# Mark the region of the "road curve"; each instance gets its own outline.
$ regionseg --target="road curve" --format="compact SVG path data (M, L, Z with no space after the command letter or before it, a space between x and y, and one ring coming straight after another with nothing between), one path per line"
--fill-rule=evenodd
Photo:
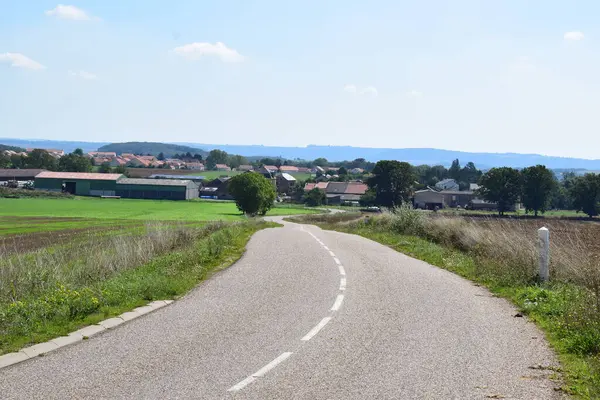
M285 227L260 231L250 240L245 256L233 266L215 276L172 305L118 327L89 340L7 368L0 370L0 391L2 399L230 399L483 399L488 398L533 399L557 399L560 395L549 377L552 371L536 367L556 365L555 359L537 328L524 318L514 318L515 311L507 302L457 276L357 236L321 230L317 227L287 223Z

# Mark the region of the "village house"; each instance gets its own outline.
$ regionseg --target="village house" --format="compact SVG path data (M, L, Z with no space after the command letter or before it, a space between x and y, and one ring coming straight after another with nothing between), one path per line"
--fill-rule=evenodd
M323 190L326 194L328 204L356 203L360 200L361 196L365 194L368 189L367 185L361 182L319 182L317 183L307 183L304 188L305 192L308 192L313 189L316 188Z
M447 190L437 191L428 187L427 189L416 191L413 198L413 203L414 207L422 209L441 209L447 207L451 207L453 208L458 207L467 208L471 202L475 199L474 191L467 191Z
M186 168L191 170L204 171L205 169L205 167L203 163L197 162L186 162L185 165Z
M453 179L445 179L440 181L435 184L435 189L439 191L445 190L452 191L459 191L459 184Z
M206 183L200 190L200 197L205 198L219 199L228 200L232 200L233 198L228 190L228 184L231 177L220 177Z
M216 164L215 166L215 170L218 171L231 171L231 168L225 164Z
M134 157L130 159L129 160L126 164L129 167L138 167L145 168L149 166L150 164L151 163L138 157Z
M248 171L253 171L253 169L252 165L241 165L236 169L239 171L247 172Z
M114 152L102 152L97 151L93 152L88 152L87 155L93 158L106 158L110 159L118 157L116 156L118 155Z
M278 170L278 168L276 166L272 165L263 165L263 168L270 172L272 174L276 173Z
M64 150L58 149L48 149L32 148L28 148L27 147L26 152L29 153L35 150L42 150L48 153L52 156L56 158L59 158L65 155L65 154Z
M292 192L293 189L296 184L296 179L291 175L287 173L282 173L276 176L276 185L278 193L284 193L288 194Z
M280 165L279 171L283 173L298 173L299 171L298 167L294 166L290 166L282 165L281 167Z

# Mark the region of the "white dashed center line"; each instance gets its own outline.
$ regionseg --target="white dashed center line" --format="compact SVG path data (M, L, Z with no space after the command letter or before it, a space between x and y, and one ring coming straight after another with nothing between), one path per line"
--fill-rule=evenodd
M279 364L284 361L294 353L290 352L284 352L279 356L268 364L266 365L250 376L228 389L228 391L233 392L238 391L242 389L249 384L253 382L258 378L264 377L268 372L274 368Z
M291 356L293 352L285 352L253 374L228 389L229 392L236 392L241 390L258 379L263 377L271 370ZM337 265L341 276L339 290L344 292L346 289L346 273L340 261L332 251L319 239L312 233L306 231L301 225L300 229L308 233L328 252ZM330 321L333 317L325 317L302 338L301 341L309 341L323 329ZM344 294L338 294L334 303L330 310L334 312L339 310L343 302L344 298Z
M331 317L325 317L312 329L300 340L304 341L308 341L318 333L331 319Z
M344 299L344 295L343 294L339 294L336 299L334 304L331 309L331 311L338 311L341 306Z

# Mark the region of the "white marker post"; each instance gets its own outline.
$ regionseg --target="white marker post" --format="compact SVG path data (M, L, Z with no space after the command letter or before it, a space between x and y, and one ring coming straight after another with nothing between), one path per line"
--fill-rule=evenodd
M543 227L538 230L539 262L540 266L539 275L542 282L547 282L549 279L549 256L550 258L549 249L549 230L545 227Z

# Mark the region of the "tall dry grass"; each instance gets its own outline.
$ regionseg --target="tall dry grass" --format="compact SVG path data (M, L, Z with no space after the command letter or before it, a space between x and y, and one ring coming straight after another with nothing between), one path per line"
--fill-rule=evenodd
M543 226L549 227L551 233L550 250L550 270L552 279L584 286L600 296L600 224L578 221L515 219L453 217L440 215L434 216L404 205L392 211L387 211L378 216L354 221L349 223L352 228L365 228L423 237L440 244L463 251L486 260L483 264L487 265L485 273L517 282L530 282L535 280L538 274L538 256L537 230Z
M60 284L76 286L84 286L101 281L121 271L139 266L148 262L155 257L189 244L220 229L224 223L211 223L201 227L180 224L153 222L139 228L101 235L89 232L65 245L52 246L29 252L6 252L0 259L0 303L16 301L26 297L42 293Z

